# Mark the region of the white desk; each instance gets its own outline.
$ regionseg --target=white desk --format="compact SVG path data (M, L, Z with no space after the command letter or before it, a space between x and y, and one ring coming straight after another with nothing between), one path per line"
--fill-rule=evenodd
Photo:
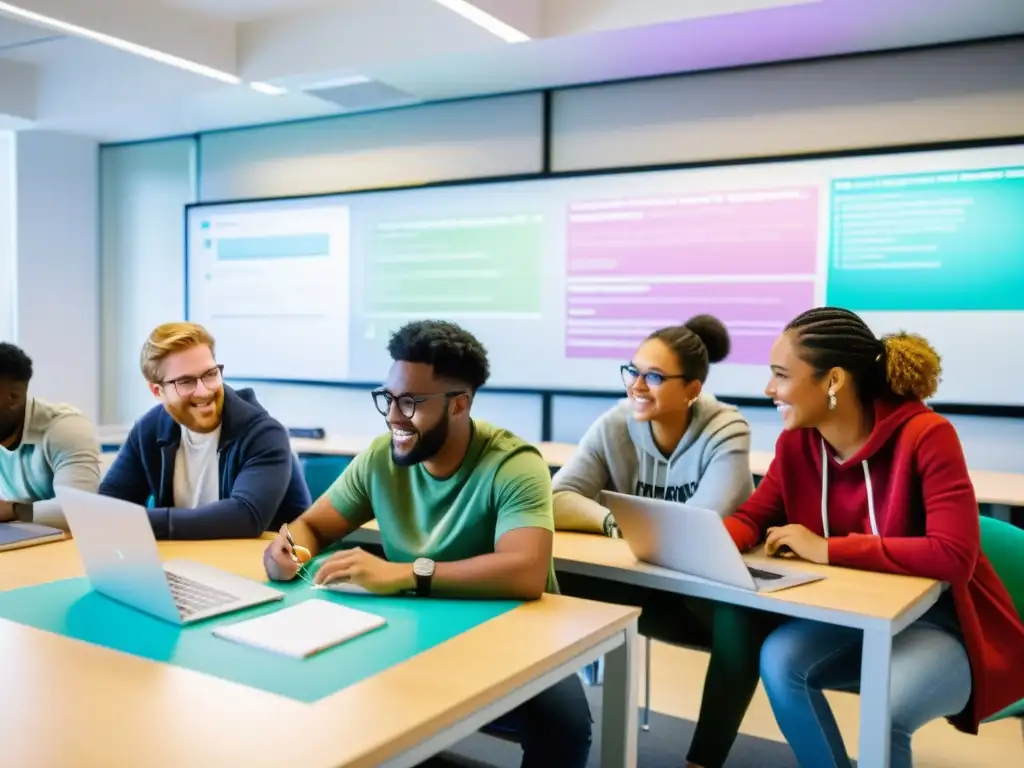
M600 765L616 768L636 768L638 730L634 647L638 609L547 594L539 600L523 604L389 668L309 704L182 667L117 651L0 618L0 764L10 766L89 766L168 768L201 765L412 768L603 655L607 669L601 721ZM0 591L83 575L76 544L71 540L0 553ZM160 541L162 559L185 557L263 582L262 554L266 540Z

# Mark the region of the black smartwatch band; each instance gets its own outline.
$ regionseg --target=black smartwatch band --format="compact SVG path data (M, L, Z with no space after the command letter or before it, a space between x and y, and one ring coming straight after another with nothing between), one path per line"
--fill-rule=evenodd
M16 518L20 522L32 522L34 519L34 506L32 501L16 501L11 505Z
M427 558L417 558L413 564L413 572L415 577L416 589L416 595L420 597L428 597L431 592L432 577L433 577L435 566L435 562Z
M420 597L428 597L430 594L432 577L429 575L422 575L416 574L416 594Z

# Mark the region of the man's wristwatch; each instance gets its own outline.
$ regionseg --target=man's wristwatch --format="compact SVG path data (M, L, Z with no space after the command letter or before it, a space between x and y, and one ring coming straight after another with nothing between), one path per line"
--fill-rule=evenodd
M12 503L12 509L18 522L32 522L34 518L34 510L32 501L16 501Z
M432 578L435 570L435 564L433 560L421 557L413 561L413 571L416 581L416 594L421 597L426 597L430 595Z

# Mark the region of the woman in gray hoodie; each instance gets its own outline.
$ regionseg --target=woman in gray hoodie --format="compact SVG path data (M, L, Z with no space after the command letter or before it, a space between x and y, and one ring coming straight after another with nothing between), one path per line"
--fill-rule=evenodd
M572 458L553 477L555 529L616 535L613 515L596 500L602 490L673 500L717 511L722 517L729 515L754 492L749 460L750 426L738 410L701 391L711 365L726 358L731 343L726 328L717 318L700 314L682 325L655 330L621 369L629 398L606 412L586 432ZM640 633L646 637L678 645L710 646L712 654L705 683L700 716L687 758L690 767L715 768L723 766L759 680L758 653L748 647L764 638L754 625L760 614L729 605L571 574L558 574L561 593L597 600L641 606Z

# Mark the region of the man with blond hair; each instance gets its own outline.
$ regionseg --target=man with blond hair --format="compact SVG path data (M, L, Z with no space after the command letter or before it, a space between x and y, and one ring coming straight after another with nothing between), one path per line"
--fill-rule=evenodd
M141 349L141 370L153 395L161 402L136 422L99 488L100 494L142 504L152 500L148 513L156 537L164 539L201 539L258 537L273 524L292 520L312 503L286 429L257 402L252 389L235 390L223 383L223 366L216 363L214 339L204 327L193 323L168 323L155 328Z

